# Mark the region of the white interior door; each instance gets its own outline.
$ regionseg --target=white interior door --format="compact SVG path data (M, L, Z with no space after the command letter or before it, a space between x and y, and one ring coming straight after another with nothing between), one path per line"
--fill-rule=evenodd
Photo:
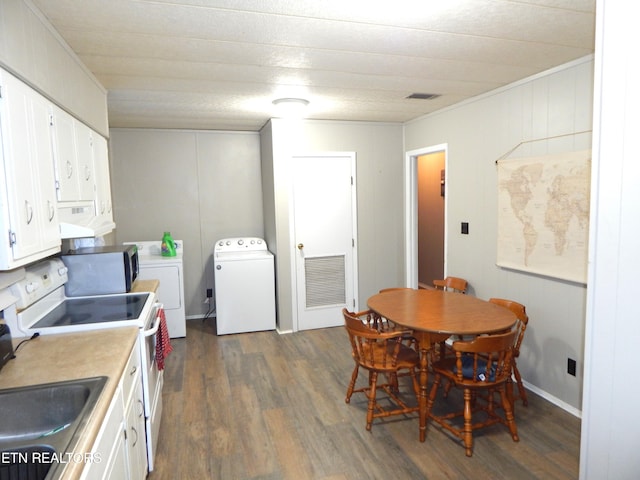
M298 330L303 330L343 325L344 321L341 310L345 307L351 310L357 309L357 265L355 173L355 154L329 154L320 156L296 156L292 158L293 203L294 217L294 240L296 275Z

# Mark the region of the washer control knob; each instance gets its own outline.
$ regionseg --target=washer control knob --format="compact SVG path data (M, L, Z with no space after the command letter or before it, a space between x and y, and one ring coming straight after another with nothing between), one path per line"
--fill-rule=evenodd
M34 291L38 289L38 284L33 282L31 282L27 284L26 283L25 288L26 292L29 294L33 293Z

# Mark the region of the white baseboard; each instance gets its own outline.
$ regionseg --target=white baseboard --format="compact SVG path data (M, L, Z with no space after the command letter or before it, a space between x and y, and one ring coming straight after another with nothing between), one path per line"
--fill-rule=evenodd
M525 381L522 381L526 389L531 391L542 397L546 400L561 408L571 414L578 418L582 418L582 411L570 405L545 391Z

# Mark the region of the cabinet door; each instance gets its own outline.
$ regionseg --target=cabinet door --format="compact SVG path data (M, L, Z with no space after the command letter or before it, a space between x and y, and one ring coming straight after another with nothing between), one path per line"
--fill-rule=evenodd
M96 189L96 214L105 222L112 222L113 218L111 193L109 164L108 155L107 142L105 138L96 133L93 133L93 154Z
M104 477L87 477L88 480L95 478L101 478L104 480L125 480L133 478L129 476L127 460L124 444L124 436L122 431L118 436L114 445L113 455L110 459Z
M58 201L64 202L81 201L90 201L94 199L94 184L92 138L92 133L89 127L78 121L61 109L53 106L52 131Z
M87 463L80 478L82 480L115 479L128 479L128 470L124 440L126 434L124 422L124 402L122 390L122 379L119 384L97 435L91 452L93 461Z
M2 133L2 156L6 189L6 208L3 212L2 226L7 236L2 239L1 268L13 268L50 255L60 250L60 237L54 203L53 162L49 136L49 104L42 96L11 75L0 72L2 84L2 100L0 110L0 125Z
M127 431L126 439L128 460L131 480L143 480L147 474L146 437L142 382L139 376L139 380L135 386L131 400L126 413L127 413L126 421Z
M32 103L33 111L33 144L35 152L38 174L38 189L41 214L39 218L41 222L40 229L41 250L46 250L59 248L61 244L60 233L56 204L55 174L50 132L51 105L45 98L38 95Z
M93 168L93 158L92 135L91 129L79 121L74 120L74 127L76 143L76 151L78 171L79 196L78 200L89 201L94 199L95 191L95 182Z
M52 124L52 140L54 153L55 167L55 171L57 186L57 199L60 201L74 201L80 198L77 176L76 143L74 128L74 122L72 117L58 107L53 107Z

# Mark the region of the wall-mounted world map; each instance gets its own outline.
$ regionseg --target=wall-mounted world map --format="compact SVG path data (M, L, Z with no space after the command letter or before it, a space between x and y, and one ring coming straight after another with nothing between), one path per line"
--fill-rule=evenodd
M497 264L500 266L582 283L586 283L588 245L591 150L505 160L498 161L498 233Z

